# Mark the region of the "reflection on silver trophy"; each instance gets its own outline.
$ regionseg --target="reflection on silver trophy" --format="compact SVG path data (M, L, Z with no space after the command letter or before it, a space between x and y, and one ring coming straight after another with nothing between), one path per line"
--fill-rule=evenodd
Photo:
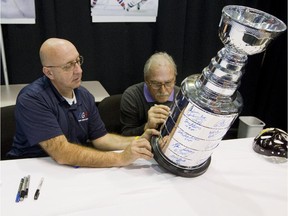
M183 80L181 86L181 90L177 95L168 118L161 128L160 132L160 136L152 138L152 146L155 159L161 167L174 174L187 177L195 177L204 173L209 167L211 160L211 155L242 110L243 104L242 98L240 94L237 90L247 62L248 56L259 53L265 50L272 40L276 38L280 33L286 30L286 25L279 19L269 14L259 10L247 7L234 5L224 6L222 11L222 15L219 26L219 36L224 46L211 61L209 65L203 70L201 75L192 75Z

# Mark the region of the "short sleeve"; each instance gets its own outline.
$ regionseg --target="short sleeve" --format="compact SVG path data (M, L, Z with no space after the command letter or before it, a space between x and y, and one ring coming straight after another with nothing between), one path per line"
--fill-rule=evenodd
M17 127L20 127L25 136L30 144L31 145L35 145L42 141L44 141L57 136L63 134L56 117L51 108L48 104L44 102L40 95L26 93L28 94L23 94L19 96L17 104L15 113L17 121Z

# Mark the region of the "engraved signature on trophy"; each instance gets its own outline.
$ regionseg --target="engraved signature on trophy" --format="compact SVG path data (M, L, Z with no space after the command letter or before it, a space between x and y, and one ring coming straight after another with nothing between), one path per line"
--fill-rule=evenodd
M184 123L185 123L184 126L191 131L201 130L201 127L198 125L190 121L189 119L185 118Z
M190 142L195 141L197 141L200 140L195 137L187 133L181 129L178 129L176 133L186 141Z
M203 122L205 122L207 118L206 116L199 112L197 112L199 111L192 108L194 107L192 107L188 109L186 115L187 117L191 117L189 118L191 119L195 122L199 124L203 124Z
M227 131L228 130L223 130L219 129L221 130L215 129L217 130L213 130L209 131L208 136L208 138L212 138L219 137L220 139L224 136Z
M216 128L221 128L227 126L226 120L224 119L223 119L218 122L217 122L212 126ZM228 126L230 124L230 120L229 122Z
M186 163L186 159L179 157L175 155L171 155L169 159L175 163L179 165Z
M191 149L184 147L181 143L177 142L175 144L174 142L171 146L171 149L169 149L180 156L185 157L186 157L194 153L195 152Z

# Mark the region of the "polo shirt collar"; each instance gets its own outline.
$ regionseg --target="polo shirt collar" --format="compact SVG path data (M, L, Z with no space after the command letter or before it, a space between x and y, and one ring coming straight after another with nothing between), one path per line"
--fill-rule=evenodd
M57 98L60 104L61 103L65 103L69 104L68 103L65 99L58 91L54 86L49 78L47 78L44 74L44 82L48 83L50 86L52 90ZM80 105L81 103L81 98L79 98L78 93L78 88L75 88L74 90L74 94L77 101L77 104Z

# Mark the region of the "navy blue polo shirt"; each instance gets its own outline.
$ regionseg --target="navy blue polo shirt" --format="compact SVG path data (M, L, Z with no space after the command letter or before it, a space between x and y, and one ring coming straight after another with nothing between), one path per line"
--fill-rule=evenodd
M65 135L68 141L72 143L76 143L85 145L89 140L93 140L103 136L107 133L104 123L101 119L97 108L95 104L95 100L92 94L82 86L74 90L75 96L77 100L77 104L69 105L68 103L58 92L47 77L43 76L21 90L17 98L15 111L16 125L16 133L14 137L12 148L8 155L14 157L37 157L47 155L38 143L60 135Z

